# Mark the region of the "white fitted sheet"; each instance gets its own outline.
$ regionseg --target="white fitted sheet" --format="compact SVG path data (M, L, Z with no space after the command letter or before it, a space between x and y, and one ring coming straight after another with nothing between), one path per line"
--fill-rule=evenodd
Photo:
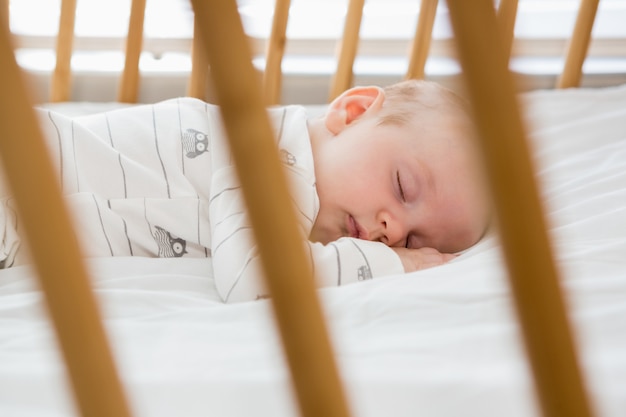
M354 416L489 416L526 417L539 415L531 377L525 357L497 238L491 234L450 263L438 268L319 291ZM135 417L196 416L292 416L298 413L268 300L224 306L219 301L212 281L210 259L107 258L88 261L116 359ZM620 417L626 414L626 86L591 90L536 91L522 96L559 269L578 345L582 368L598 417ZM26 417L69 416L75 412L64 368L30 267L19 267L0 271L0 415Z

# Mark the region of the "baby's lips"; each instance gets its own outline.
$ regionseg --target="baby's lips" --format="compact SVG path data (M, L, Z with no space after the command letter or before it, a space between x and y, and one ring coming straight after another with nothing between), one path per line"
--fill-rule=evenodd
M347 226L350 237L366 240L369 240L369 232L360 225L353 216L349 215L348 217Z
M348 232L349 237L353 238L357 238L358 236L358 230L355 219L350 215L348 215L346 227Z

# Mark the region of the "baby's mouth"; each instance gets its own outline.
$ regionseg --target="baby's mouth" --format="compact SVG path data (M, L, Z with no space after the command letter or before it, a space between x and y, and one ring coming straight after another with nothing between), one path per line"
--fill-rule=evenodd
M350 215L348 215L347 226L348 233L351 238L363 239L367 239L367 234L364 230L354 218Z
M348 236L352 238L358 238L359 233L358 230L355 219L350 215L348 215L347 222L347 228Z

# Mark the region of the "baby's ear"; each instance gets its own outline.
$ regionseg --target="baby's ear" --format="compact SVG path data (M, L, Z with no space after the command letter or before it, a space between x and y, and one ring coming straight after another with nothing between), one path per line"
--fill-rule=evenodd
M383 89L377 86L366 86L362 87L354 87L346 91L332 101L329 106L325 118L326 128L334 134L337 134L354 121L362 116L371 114L376 112L381 108L384 101L384 93Z

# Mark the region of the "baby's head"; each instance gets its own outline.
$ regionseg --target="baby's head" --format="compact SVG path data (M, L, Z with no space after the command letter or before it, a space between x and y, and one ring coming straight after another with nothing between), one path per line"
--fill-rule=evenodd
M471 120L464 101L452 92L432 82L412 80L398 83L383 90L377 87L356 87L347 91L332 102L323 118L311 121L309 127L313 150L318 194L320 199L320 210L310 236L311 240L326 243L345 236L380 241L392 247L433 247L442 252L458 252L476 243L486 231L489 215L489 206Z

